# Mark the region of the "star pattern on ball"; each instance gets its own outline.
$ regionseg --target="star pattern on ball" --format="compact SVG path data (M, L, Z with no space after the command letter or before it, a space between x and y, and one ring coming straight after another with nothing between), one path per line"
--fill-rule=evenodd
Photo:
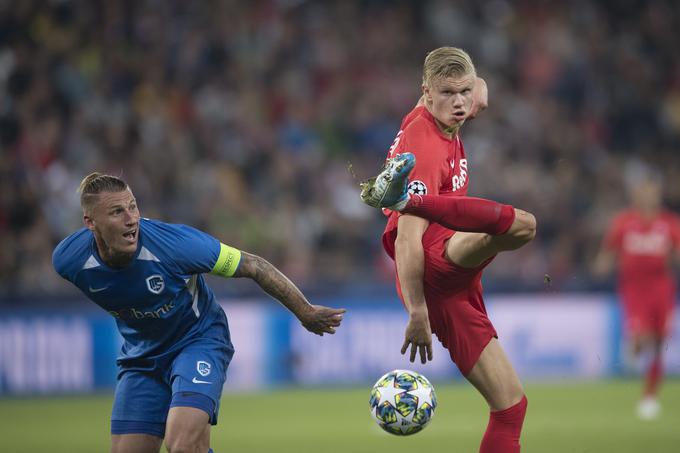
M407 392L405 390L397 388L393 385L388 385L380 389L380 399L378 402L379 405L387 401L391 404L396 407L396 395Z
M420 407L425 404L433 406L432 395L432 387L426 387L421 385L416 389L409 392L410 393L417 397L419 402L418 406Z
M419 432L428 425L434 414L437 403L433 388L429 381L422 375L414 371L397 369L385 374L376 382L371 391L369 402L372 417L382 429L392 434L400 436L407 436Z

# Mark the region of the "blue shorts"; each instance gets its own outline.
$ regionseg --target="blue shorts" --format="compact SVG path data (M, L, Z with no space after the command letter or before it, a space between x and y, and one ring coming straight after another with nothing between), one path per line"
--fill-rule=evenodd
M227 369L234 352L230 343L210 338L203 338L192 342L165 364L156 363L148 369L137 367L121 367L116 388L111 420L111 434L126 434L141 433L164 437L166 421L170 406L195 407L208 413L212 426L217 423L219 404Z

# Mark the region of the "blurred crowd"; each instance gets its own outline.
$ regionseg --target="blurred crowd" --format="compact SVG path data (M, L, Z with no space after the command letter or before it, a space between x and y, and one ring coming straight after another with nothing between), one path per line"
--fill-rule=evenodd
M365 284L391 285L393 268L379 246L384 218L358 200L358 182L378 171L402 119L420 97L421 67L427 51L446 44L466 48L489 87L490 107L461 130L471 168L470 195L493 198L535 213L540 231L534 244L497 259L485 272L488 289L553 291L592 289L589 266L611 214L626 204L626 175L641 164L658 168L664 176L666 205L680 210L680 205L680 122L680 3L671 0L538 2L530 1L344 1L267 0L263 1L103 0L20 1L0 1L0 294L5 301L28 293L59 294L70 290L52 270L51 251L60 240L83 224L76 191L82 177L95 170L122 176L132 186L143 216L196 226L237 247L266 257L302 286L332 291ZM232 283L212 281L212 285L229 292Z

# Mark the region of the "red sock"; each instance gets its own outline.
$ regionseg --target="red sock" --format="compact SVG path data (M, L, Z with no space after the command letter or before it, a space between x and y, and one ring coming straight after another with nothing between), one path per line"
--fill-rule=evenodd
M402 212L415 215L440 224L447 228L458 231L487 233L494 235L501 235L508 231L515 218L515 212L513 206L505 205L489 200L471 197L454 196L450 197L435 195L412 195L408 203Z
M479 453L520 453L520 436L528 402L525 395L520 402L509 408L499 411L491 411L488 425L480 447Z
M657 355L652 361L648 369L645 382L644 396L656 396L659 385L662 375L662 367L663 369L661 357Z

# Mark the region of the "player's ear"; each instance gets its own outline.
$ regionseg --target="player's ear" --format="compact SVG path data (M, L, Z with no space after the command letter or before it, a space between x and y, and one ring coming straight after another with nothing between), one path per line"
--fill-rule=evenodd
M432 97L430 89L427 84L423 84L422 86L422 90L424 98L427 103L432 103Z
M94 231L94 229L95 223L93 218L86 214L83 215L83 220L84 224L90 231Z

